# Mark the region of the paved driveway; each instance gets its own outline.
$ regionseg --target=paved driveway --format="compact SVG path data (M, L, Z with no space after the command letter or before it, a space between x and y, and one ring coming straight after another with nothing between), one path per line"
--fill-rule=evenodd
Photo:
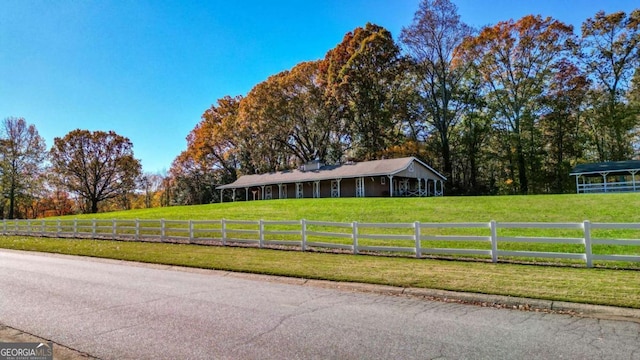
M429 301L406 297L361 293L239 278L212 271L190 272L65 256L51 256L0 250L0 323L25 331L104 359L281 359L285 358L388 359L470 358L479 359L640 359L640 323L592 319L564 315L517 311Z

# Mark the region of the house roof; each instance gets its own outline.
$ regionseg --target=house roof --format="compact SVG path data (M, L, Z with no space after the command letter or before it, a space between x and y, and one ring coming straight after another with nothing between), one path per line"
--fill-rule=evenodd
M412 162L416 162L426 168L444 181L446 178L424 163L413 157L404 157L406 158L378 160L346 164L322 166L320 169L304 171L298 170L293 170L252 175L245 175L238 178L235 182L217 187L217 189L247 188L250 187L283 183L294 183L358 177L373 176L394 175L407 169Z
M597 163L581 164L574 167L569 175L576 175L597 174L604 173L619 172L640 171L640 160L629 160L627 161L603 162Z

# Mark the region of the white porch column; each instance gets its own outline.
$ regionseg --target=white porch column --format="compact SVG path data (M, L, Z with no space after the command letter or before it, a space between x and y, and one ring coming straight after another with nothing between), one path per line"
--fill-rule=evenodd
M296 183L296 198L303 198L304 196L303 183Z
M603 178L604 191L606 194L607 190L607 178L608 172L604 172L606 173L600 173L600 174Z
M575 179L576 181L576 192L577 194L580 193L579 188L579 179L580 175L576 175Z
M222 204L223 200L223 195L224 189L220 189L220 201Z
M261 188L261 200L265 200L265 195L264 188L265 190L265 185L262 185Z
M365 197L365 178L363 177L358 177L360 178L356 178L356 197Z
M341 179L336 179L332 181L331 186L331 197L334 198L341 198L340 183L342 179L340 178ZM335 184L335 189L334 187Z
M320 198L320 181L314 181L313 186L313 198Z
M388 175L389 181L390 197L393 197L393 177L392 175Z
M278 198L278 199L282 199L282 184L280 184L282 183L278 184L279 191Z
M236 189L234 187L232 190L232 201L235 202L236 193Z
M250 200L249 199L248 197L249 189L249 188L245 188L246 195L245 200L246 201Z
M421 178L417 178L418 186L418 195L419 197L422 196L421 191L421 180L422 182Z
M636 185L635 176L636 176L637 170L633 170L635 171L630 171L630 172L632 176L632 184L633 190L635 193L636 189Z

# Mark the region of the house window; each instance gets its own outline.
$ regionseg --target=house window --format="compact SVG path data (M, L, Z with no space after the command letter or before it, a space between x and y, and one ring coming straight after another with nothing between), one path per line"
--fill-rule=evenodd
M380 180L381 185L386 185L386 177L384 176L382 176Z

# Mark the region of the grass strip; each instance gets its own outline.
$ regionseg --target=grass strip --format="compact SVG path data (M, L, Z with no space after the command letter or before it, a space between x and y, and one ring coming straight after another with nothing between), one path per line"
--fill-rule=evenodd
M406 287L427 288L522 297L560 301L640 308L640 270L591 269L532 265L499 264L422 259L398 258L243 248L155 243L145 243L97 240L78 240L1 236L0 247L10 249L47 252L202 268L306 278L356 282Z

